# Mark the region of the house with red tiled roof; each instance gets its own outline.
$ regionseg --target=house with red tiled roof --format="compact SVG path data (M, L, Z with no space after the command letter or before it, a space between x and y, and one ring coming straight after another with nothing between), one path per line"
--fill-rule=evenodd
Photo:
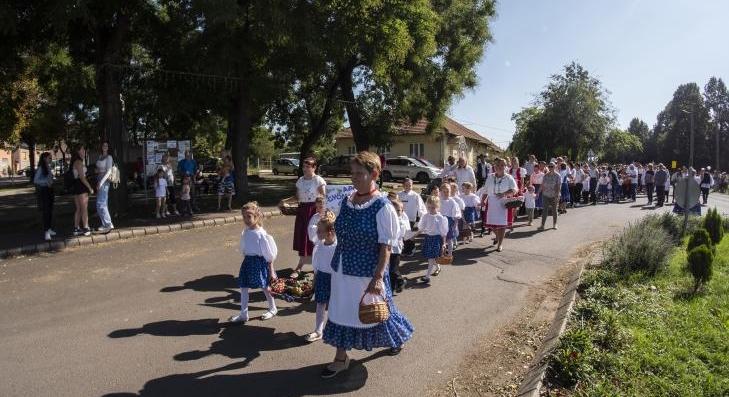
M379 148L378 152L383 153L387 157L406 156L426 159L439 166L443 165L449 156L457 157L464 156L470 164L476 164L476 157L480 154L488 154L490 159L504 152L503 150L483 135L470 129L450 118L446 117L440 128L432 133L427 132L428 120L422 120L412 125L406 123L395 128L395 132L387 146ZM342 155L352 154L356 152L351 130L347 128L338 132L335 137L337 154Z

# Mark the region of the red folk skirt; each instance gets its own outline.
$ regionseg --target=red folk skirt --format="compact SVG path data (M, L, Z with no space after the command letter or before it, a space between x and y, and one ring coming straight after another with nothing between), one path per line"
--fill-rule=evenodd
M309 240L307 231L309 223L312 217L316 212L316 206L314 202L308 203L299 203L295 222L295 226L293 242L293 249L302 257L311 256L313 251L313 243Z

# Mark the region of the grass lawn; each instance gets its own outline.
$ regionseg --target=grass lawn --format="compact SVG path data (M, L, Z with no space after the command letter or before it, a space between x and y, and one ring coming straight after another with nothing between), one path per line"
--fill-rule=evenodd
M626 279L609 270L597 268L588 270L584 275L581 296L575 307L568 330L553 358L550 378L553 384L577 382L572 390L553 387L550 394L561 395L566 391L577 395L604 396L729 396L729 238L724 238L716 249L712 280L698 294L693 294L693 279L685 269L686 261L685 244L670 254L668 269L653 277L634 274Z

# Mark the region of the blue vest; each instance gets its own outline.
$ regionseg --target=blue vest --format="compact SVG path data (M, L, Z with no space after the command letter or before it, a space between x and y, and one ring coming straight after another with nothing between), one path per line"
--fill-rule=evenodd
M376 214L384 206L388 204L387 198L379 197L368 207L364 209L357 209L349 207L346 196L341 203L340 212L336 219L335 224L336 235L338 243L331 264L332 269L337 272L341 257L342 273L346 275L360 277L372 277L377 266L380 248L378 237Z

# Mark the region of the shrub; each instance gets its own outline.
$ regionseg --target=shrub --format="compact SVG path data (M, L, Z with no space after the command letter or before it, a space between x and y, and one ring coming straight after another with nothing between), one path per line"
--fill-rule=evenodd
M677 216L669 212L664 212L660 215L654 214L650 214L643 219L641 223L655 227L661 227L672 239L675 245L679 245L681 241L682 236L683 218ZM686 227L689 228L690 224Z
M604 265L611 267L624 274L631 272L643 272L649 275L653 275L666 268L669 255L673 246L673 240L664 229L653 222L641 222L628 225L623 232L608 242L604 249Z
M700 246L705 245L713 250L713 245L712 240L708 232L704 228L699 228L693 232L688 241L687 250L688 253L695 248Z
M592 372L592 367L590 363L591 357L594 353L591 335L587 329L569 329L561 336L559 345L551 355L551 361L549 370L553 378L562 385L566 387L570 387L586 377Z
M713 255L712 250L705 245L701 245L692 249L688 254L688 267L694 279L694 292L698 290L701 286L710 280L712 275Z
M714 245L718 244L722 240L724 233L724 229L723 220L721 216L716 208L710 209L704 219L703 226L707 231Z

